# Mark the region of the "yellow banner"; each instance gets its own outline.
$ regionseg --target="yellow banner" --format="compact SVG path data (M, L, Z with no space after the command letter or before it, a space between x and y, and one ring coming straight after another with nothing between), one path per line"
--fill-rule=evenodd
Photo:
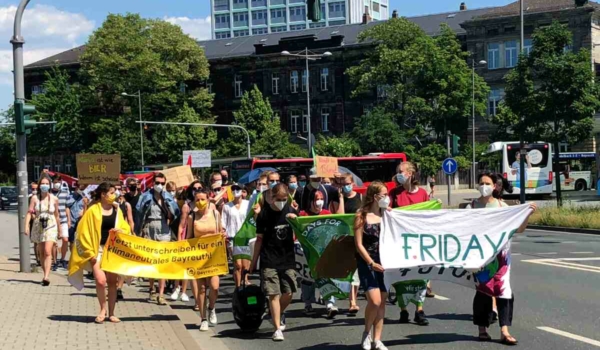
M131 235L116 233L111 233L103 252L100 269L122 275L148 278L177 280L188 279L195 279L227 274L228 272L227 255L225 241L222 235L217 235L174 242L158 242Z

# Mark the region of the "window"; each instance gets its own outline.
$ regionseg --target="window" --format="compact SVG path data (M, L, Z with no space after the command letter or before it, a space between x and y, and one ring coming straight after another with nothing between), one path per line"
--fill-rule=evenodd
M65 171L67 174L71 174L72 170L72 166L71 163L66 163L65 166Z
M228 14L224 14L226 15L216 15L215 18L215 29L220 29L229 28L230 26L230 15Z
M346 15L346 6L344 2L338 2L334 3L330 3L329 6L329 16L330 18L334 18L345 17ZM366 8L368 9L368 5Z
M329 119L329 112L330 114L329 108L322 108L321 113L321 129L323 132L327 132L329 131L328 127Z
M533 47L533 44L532 39L525 39L524 44L524 52L527 56L528 55L530 54Z
M248 13L234 13L233 15L234 23L234 27L241 27L248 26L249 21L249 17Z
M233 8L235 9L239 9L248 8L248 0L233 0Z
M373 3L373 12L380 12L380 7L379 3Z
M217 32L216 34L215 32L215 38L218 39L224 39L231 38L231 33L229 32L220 32L222 33Z
M517 65L519 48L519 43L515 40L511 41L505 42L505 67L509 68L513 67Z
M34 165L34 180L37 181L39 180L40 174L41 172L39 163L36 162Z
M44 92L43 86L41 85L36 85L32 86L32 94L35 95L40 94Z
M268 29L266 28L254 28L252 31L253 35L257 35L268 34Z
M329 73L328 68L322 68L321 71L320 82L322 91L327 91L328 89L328 79Z
M303 133L307 133L308 131L308 115L306 110L303 110L303 123L302 130L303 128Z
M271 6L276 5L286 5L286 0L269 0L269 2Z
M271 22L272 24L281 23L285 23L286 21L286 9L272 9L271 12Z
M291 112L290 123L290 132L296 134L294 133L298 133L298 126L299 118L298 111L293 111Z
M242 87L242 80L241 76L237 75L235 75L235 97L237 98L241 98L243 94Z
M55 172L61 172L61 165L59 164L55 164Z
M569 148L569 144L564 142L560 142L562 143L559 143L559 150L561 153L565 153L570 151Z
M286 32L287 31L287 27L285 26L278 26L276 27L272 27L271 30L272 33L282 32Z
M297 93L298 91L298 71L292 71L290 75L290 88L292 93Z
M488 115L491 116L495 116L498 112L498 107L504 96L504 89L492 89L488 98Z
M249 36L249 30L238 30L234 31L234 37L240 37Z
M229 0L215 0L214 3L214 10L217 11L228 11L229 9Z
M298 24L296 25L290 25L290 31L298 31L306 29L306 25L304 24Z
M255 25L266 25L267 23L267 11L263 11L265 10L261 11L254 11L252 14L252 24Z
M302 75L302 92L306 92L307 90L307 71L305 70L303 70Z
M251 5L253 7L262 7L267 6L267 0L252 0Z
M326 26L326 23L324 22L319 22L313 23L315 22L310 22L309 26L311 27L309 28L321 28Z
M51 166L52 165L46 164L44 167L44 169L48 169L46 170L52 171Z
M340 20L336 21L331 21L329 22L329 26L333 26L344 25L346 24L346 20Z
M279 93L279 77L275 74L273 74L272 77L272 92L274 95L278 95Z
M488 69L496 69L500 68L500 44L498 43L489 43L488 46Z
M302 22L306 21L306 8L304 6L300 7L290 8L289 13L290 11L290 20L291 22L295 22L302 21Z
M213 85L212 83L208 83L207 82L206 87L208 91L208 93L211 93L212 95L213 91Z

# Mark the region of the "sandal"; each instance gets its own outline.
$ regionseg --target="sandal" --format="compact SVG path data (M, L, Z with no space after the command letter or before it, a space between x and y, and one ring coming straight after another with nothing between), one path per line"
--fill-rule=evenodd
M157 296L157 304L160 305L167 305L166 301L164 297L159 296L158 298Z
M350 307L348 311L350 315L351 314L354 315L358 313L360 309L361 308L357 305L354 305Z
M200 309L197 305L195 306L194 306L193 310L199 312L200 310Z
M94 321L97 324L103 324L105 320L105 317L103 316L97 316Z
M41 286L48 286L50 285L50 281L47 279L43 279L41 284L43 285Z
M482 333L480 333L478 337L479 341L484 342L491 341L492 339L492 337L486 332Z
M501 344L510 346L514 346L518 344L518 342L513 336L509 335L510 336L502 336L501 340Z
M113 315L114 316L110 316L109 319L109 321L112 323L120 323L121 321L120 319Z

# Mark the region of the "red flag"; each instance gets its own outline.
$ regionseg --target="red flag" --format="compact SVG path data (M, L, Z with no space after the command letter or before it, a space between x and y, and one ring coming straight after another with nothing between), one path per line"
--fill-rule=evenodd
M191 167L192 167L192 158L191 153L188 157L187 164L185 164Z

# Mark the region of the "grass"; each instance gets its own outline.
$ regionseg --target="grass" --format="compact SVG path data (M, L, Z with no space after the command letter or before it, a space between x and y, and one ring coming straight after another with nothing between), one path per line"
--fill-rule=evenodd
M560 227L591 229L600 229L600 206L586 207L577 207L564 205L562 208L552 207L539 208L538 211L531 216L529 222L530 225L536 225Z

